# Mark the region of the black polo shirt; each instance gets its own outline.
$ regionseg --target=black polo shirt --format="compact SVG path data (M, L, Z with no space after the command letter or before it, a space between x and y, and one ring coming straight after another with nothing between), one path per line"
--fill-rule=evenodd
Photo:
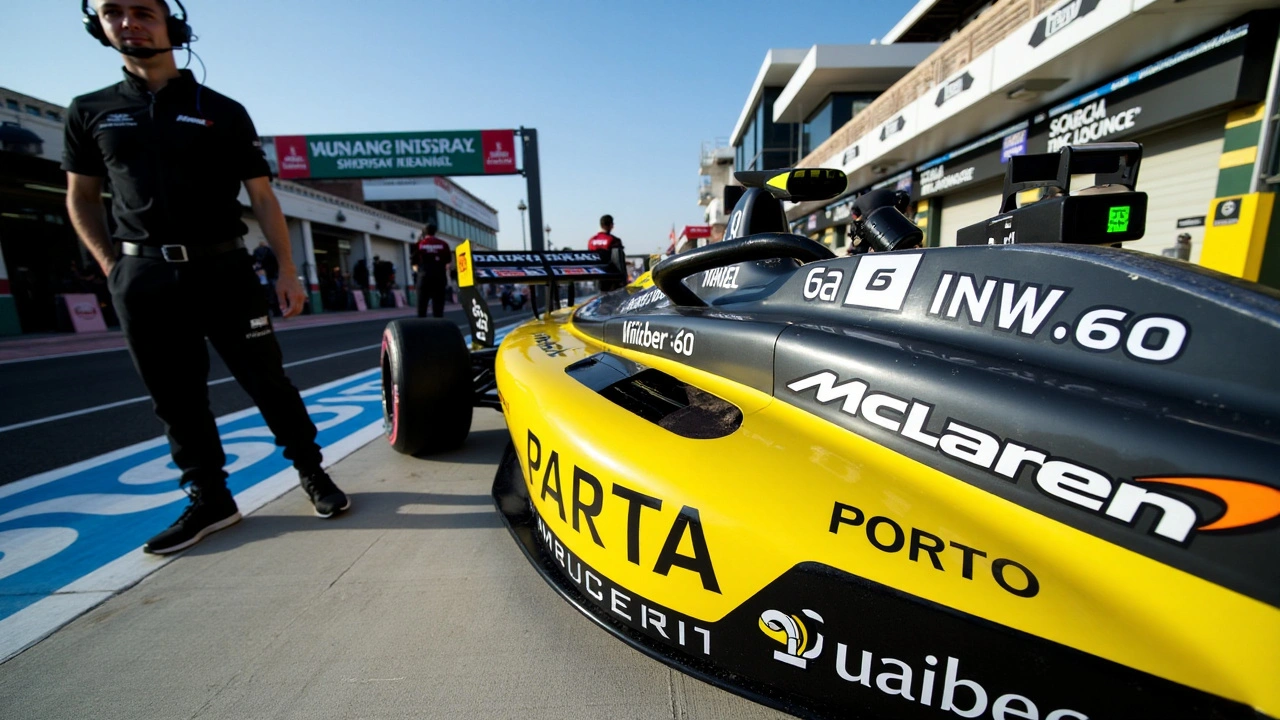
M175 243L195 245L220 243L247 233L238 196L242 180L270 175L255 128L245 109L237 102L196 83L190 71L182 70L180 78L172 79L157 93L150 93L144 81L125 70L125 81L74 99L67 112L63 169L78 174L110 179L116 239L152 245Z

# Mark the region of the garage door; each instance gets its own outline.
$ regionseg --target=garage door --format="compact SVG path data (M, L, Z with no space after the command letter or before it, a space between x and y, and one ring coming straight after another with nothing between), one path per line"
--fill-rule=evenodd
M1177 219L1206 215L1216 190L1219 159L1222 151L1225 117L1218 115L1170 130L1136 139L1143 144L1144 152L1136 189L1148 193L1148 213L1145 236L1140 240L1125 243L1123 247L1159 254L1163 249L1173 247L1179 233L1186 232L1192 235L1191 262L1198 262L1205 228L1201 226L1177 229Z
M959 229L988 219L998 214L1000 206L1000 196L1004 180L999 180L947 195L941 201L940 246L952 246L956 244L956 234Z

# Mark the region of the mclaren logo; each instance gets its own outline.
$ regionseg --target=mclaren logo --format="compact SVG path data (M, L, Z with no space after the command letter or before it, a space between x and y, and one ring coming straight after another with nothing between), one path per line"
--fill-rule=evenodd
M773 655L776 660L806 670L809 661L815 659L821 654L823 647L823 635L810 631L801 617L776 610L770 609L763 612L759 619L759 626L762 632L782 645L784 649L774 651ZM822 617L813 610L803 609L802 613L816 623L823 623Z
M1280 489L1245 480L1189 477L1141 477L1131 482L1111 477L1099 470L965 422L948 417L937 433L930 430L934 406L916 399L909 400L872 389L866 381L855 378L842 382L834 371L824 370L792 380L786 387L798 395L811 391L818 404L840 403L840 412L945 456L982 469L1002 479L1016 483L1027 465L1036 488L1054 499L1132 527L1145 507L1160 513L1151 534L1180 545L1187 545L1196 531L1222 531L1254 526L1280 517ZM1203 519L1195 506L1164 491L1170 485L1209 495L1225 508L1223 515Z

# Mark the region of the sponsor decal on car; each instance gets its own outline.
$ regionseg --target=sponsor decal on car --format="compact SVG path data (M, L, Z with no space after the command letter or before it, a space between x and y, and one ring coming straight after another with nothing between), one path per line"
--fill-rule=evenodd
M944 662L936 652L910 662L885 655L883 650L863 649L854 644L835 641L834 663L815 663L814 673L833 670L841 680L892 696L964 718L992 718L998 720L1041 717L1041 709L1028 693L1008 692L997 696L989 687L1006 690L1007 681L976 676L961 677L961 659L947 655ZM789 613L771 608L761 613L758 624L764 634L785 647L772 653L773 659L804 670L824 652L824 635L816 630L824 621L816 610L805 608L799 613ZM1046 720L1087 720L1091 716L1076 710L1063 708L1050 710L1043 716Z
M631 312L666 301L664 304L669 304L667 297L662 291L655 287L654 287L635 293L620 306L617 312L623 314Z
M594 601L598 607L615 620L643 633L651 639L680 647L696 655L708 656L712 654L712 630L702 626L694 619L658 604L624 588L597 571L574 554L550 529L540 514L535 511L536 521L535 536L540 540L560 570L579 590Z
M903 253L869 255L859 258L843 302L845 306L901 312L913 283L923 255L919 253ZM835 302L844 277L844 270L819 264L807 272L802 292L805 300Z
M997 557L991 558L987 552L914 527L908 527L887 516L868 516L856 506L835 501L828 529L831 534L839 534L844 526L864 528L866 542L883 553L895 554L907 549L907 558L912 562L921 562L924 558L936 570L942 572L958 572L963 579L971 581L975 576L975 568L980 563L985 563L992 580L1006 592L1018 597L1031 598L1039 594L1040 584L1035 574L1025 565L1010 559ZM943 556L948 560L944 565Z
M652 572L666 577L675 567L696 574L704 590L719 594L720 590L708 542L704 533L698 509L687 505L681 506L673 518L663 507L672 508L663 498L649 495L617 482L610 483L608 493L597 473L562 460L560 452L549 447L545 448L536 434L530 429L527 434L526 477L531 493L543 503L553 502L561 522L572 527L575 533L587 533L598 548L608 548L596 525L596 520L604 510L607 502L612 508L625 503L627 517L625 544L627 561L638 566L647 566L652 558ZM656 521L671 524L660 550L654 555L652 549L642 553L641 524ZM566 474L572 473L571 493L562 482L562 465ZM610 538L609 544L618 550L617 544L623 538ZM680 553L680 547L689 547L690 554Z
M709 287L725 289L738 289L737 279L740 268L737 264L732 266L716 268L703 273L701 287L705 288Z
M556 342L548 335L544 333L536 333L533 337L538 348L550 357L564 357L566 350L562 345Z
M888 431L918 446L985 471L995 477L1016 484L1025 474L1041 493L1063 503L1130 527L1134 526L1141 511L1149 507L1160 514L1149 534L1185 547L1197 532L1225 529L1218 518L1203 518L1194 505L1158 489L1160 484L1178 484L1176 479L1147 477L1113 478L1099 469L998 434L977 425L950 417L941 423L930 423L935 405L915 398L910 400L871 388L867 381L857 378L841 381L837 372L823 369L792 380L785 385L795 395L810 396L820 404L840 403L839 411L869 428ZM1180 483L1184 486L1213 495L1227 510L1234 528L1250 527L1280 515L1280 491L1244 480L1232 480L1228 483ZM1235 525L1246 515L1231 505L1242 503L1245 496L1269 499L1259 519ZM1257 492L1241 492L1239 482Z

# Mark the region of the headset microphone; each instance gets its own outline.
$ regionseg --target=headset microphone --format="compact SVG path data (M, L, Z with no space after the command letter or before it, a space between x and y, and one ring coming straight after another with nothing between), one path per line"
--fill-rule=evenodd
M155 48L135 47L126 45L115 49L121 53L128 56L140 58L150 58L165 52L170 52L178 48L173 47L165 48Z

